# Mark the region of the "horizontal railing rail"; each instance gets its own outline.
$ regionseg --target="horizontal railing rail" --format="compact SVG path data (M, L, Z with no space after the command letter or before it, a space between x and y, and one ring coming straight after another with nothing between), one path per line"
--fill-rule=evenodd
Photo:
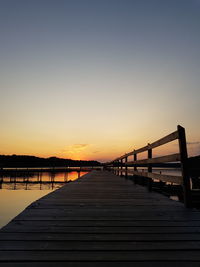
M191 203L191 196L190 179L188 171L187 160L188 159L186 141L185 130L182 126L178 125L176 131L156 141L141 148L134 150L119 157L111 161L104 164L104 166L111 168L118 167L118 170L120 167L122 172L124 167L126 172L134 175L140 177L140 176L149 178L148 187L150 191L152 187L152 183L153 179L156 179L165 182L175 183L183 186L184 200L185 206L189 207ZM164 175L152 172L152 168L154 164L170 163L174 163L176 162L180 162L181 168L181 176ZM179 153L173 154L157 157L153 157L153 149L171 142L178 139L179 149ZM144 152L147 151L147 159L138 159L138 154ZM143 166L147 167L147 171L140 171L136 168L139 166ZM127 161L129 156L133 156L133 160ZM129 169L130 167L134 167L134 169Z

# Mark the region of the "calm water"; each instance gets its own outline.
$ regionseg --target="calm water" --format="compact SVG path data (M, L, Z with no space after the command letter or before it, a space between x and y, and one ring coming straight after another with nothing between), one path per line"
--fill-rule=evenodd
M153 173L157 173L165 175L179 176L183 175L181 173L181 169L179 168L153 168L152 171ZM138 167L137 170L140 171L147 171L147 168L143 167ZM130 170L134 168L129 168Z
M0 228L7 224L8 222L16 216L22 211L29 205L36 200L64 185L66 182L75 180L88 172L79 172L73 171L71 172L59 172L53 174L49 172L37 172L33 173L29 176L15 175L14 177L8 176L4 176L2 181L0 183Z

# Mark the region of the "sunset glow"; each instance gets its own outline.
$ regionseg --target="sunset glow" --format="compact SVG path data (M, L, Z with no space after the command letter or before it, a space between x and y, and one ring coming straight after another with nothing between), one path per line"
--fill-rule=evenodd
M196 0L170 0L164 1L152 0L136 1L126 0L83 0L51 0L19 1L3 0L0 3L0 93L0 119L1 123L0 144L0 154L22 154L46 157L55 156L65 158L107 161L154 141L176 130L178 123L186 128L189 156L200 154L200 127L199 123L200 99L200 49L200 2ZM163 148L165 152L175 151L178 146L173 144L168 148Z

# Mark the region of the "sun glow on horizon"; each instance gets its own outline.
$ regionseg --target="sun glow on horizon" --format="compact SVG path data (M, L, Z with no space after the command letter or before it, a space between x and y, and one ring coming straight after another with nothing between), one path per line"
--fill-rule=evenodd
M1 22L0 33L1 42L0 57L0 119L1 123L0 142L0 154L22 154L46 157L54 156L63 158L108 161L135 149L142 147L176 130L178 123L186 128L189 156L200 154L200 127L199 123L200 77L200 37L199 33L200 23L200 9L197 1L177 0L158 1L154 0L134 1L108 0L87 1L59 0L55 1L35 0L14 2L16 1L0 1L0 18ZM171 150L178 148L172 145Z
M105 146L103 144L99 145L83 143L78 143L70 145L65 146L64 149L56 150L45 154L46 147L40 147L40 150L38 150L38 146L34 147L29 146L29 150L25 147L23 147L24 151L13 153L12 146L10 148L10 153L0 153L5 154L31 155L41 157L48 158L53 156L66 159L79 160L96 160L100 162L105 162L110 161L134 150L134 149L138 149L146 145L147 143L156 141L156 139L148 140L148 142L142 142L142 139L136 138L139 140L138 145L131 146L131 140L126 142L113 143L113 145L110 143ZM153 157L163 156L169 154L178 153L179 149L177 139L175 141L160 147L153 150ZM190 157L191 156L200 155L200 142L196 141L197 142L187 142L188 153ZM145 152L138 155L138 159L147 158L147 153ZM165 136L158 136L157 139L158 139ZM56 149L58 147L54 144Z

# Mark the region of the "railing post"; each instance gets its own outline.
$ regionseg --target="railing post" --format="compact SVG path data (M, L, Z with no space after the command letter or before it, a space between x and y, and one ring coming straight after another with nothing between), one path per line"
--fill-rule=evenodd
M120 165L119 167L120 163L118 159L117 161L117 175L119 175L119 171Z
M125 176L127 179L128 174L127 176L127 165L125 165ZM129 162L128 161L128 157L126 155L125 159L125 163Z
M120 170L121 168L120 175L122 178L123 174L123 159L120 160L121 165Z
M148 178L148 190L151 191L152 189L152 178ZM152 149L150 149L152 148L148 149L148 159L151 159L152 157ZM148 172L150 172L151 174L152 170L152 165L150 164L148 164Z
M134 175L134 182L136 185L137 181L137 177L138 176ZM134 157L134 161L137 161L137 154L135 152ZM137 171L137 166L134 166L134 171Z
M137 154L134 154L134 161L137 161ZM134 171L137 171L137 166L134 166Z
M191 199L191 195L190 178L188 168L188 160L187 149L186 140L185 129L179 125L177 126L178 130L178 134L179 146L180 155L181 167L183 182L183 189L184 199L184 203L186 207L190 207L192 206Z

